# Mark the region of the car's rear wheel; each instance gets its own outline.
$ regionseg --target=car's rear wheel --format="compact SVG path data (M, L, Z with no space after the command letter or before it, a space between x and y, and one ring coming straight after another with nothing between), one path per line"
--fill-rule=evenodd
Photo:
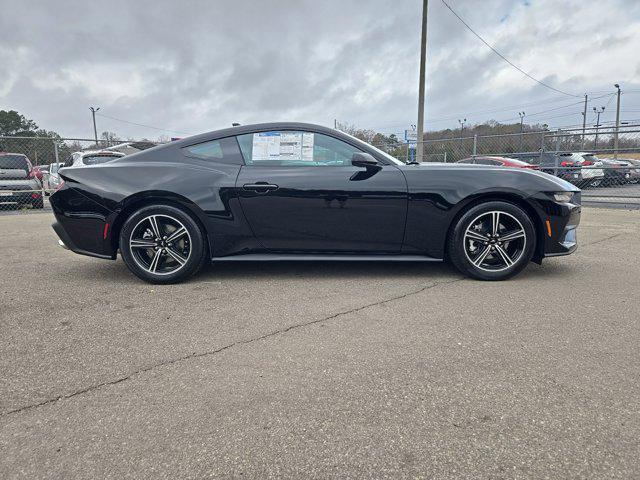
M207 252L206 238L196 221L186 212L173 206L165 205L145 206L135 212L127 219L120 232L120 251L125 264L138 277L148 282L162 284L179 282L198 272L206 262Z
M461 216L448 239L448 255L452 263L463 273L473 278L484 280L503 280L511 277L523 270L532 258L536 243L535 228L527 213L515 204L503 201L490 201L473 206Z

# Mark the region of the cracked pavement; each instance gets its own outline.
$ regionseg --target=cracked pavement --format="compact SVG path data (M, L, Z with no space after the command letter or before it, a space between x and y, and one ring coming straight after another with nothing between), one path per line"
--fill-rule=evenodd
M399 478L632 478L640 476L640 379L638 287L640 212L585 208L579 234L581 246L574 255L533 265L511 282L489 283L466 280L447 265L322 263L234 264L215 266L185 284L166 286L145 285L128 273L124 264L78 256L58 248L48 214L0 217L0 237L9 255L3 255L0 316L0 478L204 478L208 477Z

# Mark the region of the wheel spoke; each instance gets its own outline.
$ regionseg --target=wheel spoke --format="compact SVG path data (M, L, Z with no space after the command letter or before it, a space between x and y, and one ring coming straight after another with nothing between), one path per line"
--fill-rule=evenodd
M476 266L480 266L487 256L491 250L491 248L488 244L483 251L473 260L473 264Z
M469 229L468 229L466 233L466 237L472 240L481 241L481 242L485 242L488 240L487 237L473 230Z
M160 230L160 226L157 221L156 216L153 215L149 217L149 223L151 224L152 230L156 238L162 238L162 236Z
M181 265L180 266L184 265L186 263L187 259L173 250L172 248L166 248L166 253L170 256L177 262Z
M148 270L152 273L155 273L159 263L161 254L161 250L157 250L154 255L153 259L152 259Z
M499 211L495 211L493 212L492 213L492 235L497 235L499 230L500 213Z
M514 263L510 256L508 254L500 245L496 245L496 249L498 253L505 263L507 267L510 267Z
M185 227L181 227L176 230L168 237L166 241L168 242L172 242L178 238L186 234L188 232L187 231Z
M525 233L523 229L519 229L504 234L499 237L499 240L503 242L508 242L525 236Z
M131 248L140 248L147 249L154 248L157 244L153 241L141 239L134 239L136 240L131 240L130 244Z

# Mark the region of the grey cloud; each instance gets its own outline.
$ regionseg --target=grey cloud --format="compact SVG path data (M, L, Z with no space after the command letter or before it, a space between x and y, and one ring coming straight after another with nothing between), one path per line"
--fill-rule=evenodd
M106 115L178 131L198 132L226 126L233 121L247 122L293 119L329 124L335 119L396 132L415 122L421 1L324 1L168 1L0 1L0 63L15 67L16 80L0 102L0 108L13 108L36 120L40 125L69 136L91 136L89 105L99 105ZM451 0L452 6L503 52L556 87L576 92L610 89L609 81L596 80L579 68L557 70L537 61L540 51L563 55L567 62L589 62L591 40L571 18L607 26L620 19L605 4L590 12L578 2L533 2L528 8L508 0L484 1L480 10L476 1ZM430 6L427 122L470 112L557 96L559 104L572 102L523 77L501 89L487 91L486 85L498 74L510 69L462 26L438 1ZM99 117L99 130L113 130L124 136L156 137L160 132ZM598 51L622 47L639 39L631 34L607 31L598 39ZM624 17L629 25L640 25L640 9L628 4ZM515 112L473 116L473 121L514 116ZM576 50L564 52L567 33L576 38ZM436 127L457 126L456 119L427 124ZM624 100L639 105L640 95L628 95ZM546 19L543 23L528 21L527 14ZM529 56L532 45L539 49ZM26 51L23 59L15 52ZM565 16L565 23L553 20Z

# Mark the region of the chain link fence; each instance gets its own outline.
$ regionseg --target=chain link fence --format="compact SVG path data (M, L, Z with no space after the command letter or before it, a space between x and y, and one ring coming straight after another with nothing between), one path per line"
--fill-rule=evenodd
M561 178L583 189L583 200L594 203L615 203L640 207L640 124L616 127L602 127L573 130L538 131L499 135L480 135L424 140L424 162L459 162L490 165L508 165L504 158L526 162L520 166L536 169ZM19 214L50 209L48 198L60 183L59 169L72 163L88 165L106 160L109 155L119 156L150 148L154 143L146 141L115 141L33 136L35 137L0 137L0 214ZM402 161L407 163L415 160L415 147L400 142L376 146Z
M583 189L583 198L592 203L617 203L640 206L640 124L616 127L597 127L581 129L547 130L507 134L462 136L455 138L427 139L423 143L424 154L423 162L455 162L500 166L518 166L542 171L559 177ZM404 162L415 160L415 147L407 144L385 145L375 145ZM512 162L508 160L517 160L524 163Z

